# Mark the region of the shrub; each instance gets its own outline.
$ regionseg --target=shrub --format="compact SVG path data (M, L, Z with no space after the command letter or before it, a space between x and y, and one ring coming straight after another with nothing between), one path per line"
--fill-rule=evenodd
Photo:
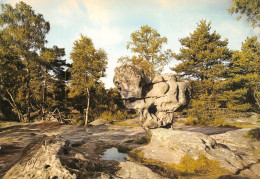
M146 135L141 137L134 141L136 142L133 143L140 144L140 145L143 144L148 144L150 142L151 138L151 137L152 136Z
M74 114L70 117L73 118L71 120L71 124L79 126L83 126L85 122L85 115L83 114Z
M118 152L123 153L128 153L131 149L130 148L126 146L119 145L117 146Z
M247 136L248 137L252 139L255 139L260 140L260 128L254 128L256 129L251 129L253 130L248 131Z
M122 112L119 110L117 110L117 111L113 113L114 112L108 111L104 111L98 118L106 120L110 122L116 121L120 121L125 120L129 118L131 118L131 114L130 116L127 112Z

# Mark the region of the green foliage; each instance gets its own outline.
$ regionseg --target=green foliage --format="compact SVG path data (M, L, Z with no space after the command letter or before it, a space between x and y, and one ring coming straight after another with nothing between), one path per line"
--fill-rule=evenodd
M180 39L180 42L183 47L180 50L180 54L174 54L174 58L182 62L175 67L171 69L177 72L180 76L193 78L198 79L202 81L208 79L218 79L222 77L225 73L225 63L231 55L231 51L227 48L228 40L226 39L222 41L220 35L215 32L210 33L210 23L207 24L206 20L202 20L194 32L189 35L191 36Z
M38 70L40 65L38 56L38 52L43 48L46 41L45 37L48 32L50 28L48 22L46 22L41 14L36 14L32 8L28 5L23 2L19 2L13 7L8 4L1 4L0 25L2 27L1 32L3 39L6 43L4 45L8 47L13 54L12 56L16 56L16 61L19 60L24 64L23 69L19 70L17 77L22 80L18 82L19 88L16 92L12 91L5 86L5 93L8 93L8 97L4 99L6 99L12 107L14 111L16 111L20 119L23 120L23 111L26 110L27 114L27 120L31 119L30 118L31 107L36 106L31 102L38 99L34 96L32 98L32 87L38 87L34 89L39 91L38 84L32 82L38 81L39 83L41 79L39 79L40 75L37 70ZM5 52L1 52L2 54ZM11 60L11 58L7 57Z
M150 143L151 139L151 136L150 135L146 135L144 136L143 136L134 141L134 143L142 145L142 144L146 144Z
M260 108L260 95L259 97L260 89L260 79L259 75L260 67L260 44L257 40L257 37L252 37L247 39L242 45L241 51L235 51L231 59L230 60L230 64L228 70L228 76L224 83L225 83L225 90L224 95L226 99L228 108L233 110L240 111L244 111L251 110L252 106L256 105Z
M157 31L157 30L153 28L146 25L147 26L141 26L141 29L132 33L131 36L131 42L128 42L127 47L127 49L131 49L131 50L135 55L131 57L121 57L118 61L122 63L130 63L138 66L143 69L146 74L150 77L152 77L157 74L160 74L162 71L164 66L168 64L172 57L172 53L170 49L168 49L165 51L162 50L162 46L167 43L167 38L165 37L161 37L161 36Z
M260 54L260 46L257 37L247 38L245 42L242 45L241 51L236 51L232 52L227 48L228 40L220 40L221 36L215 32L210 33L210 23L207 24L205 20L202 20L194 32L189 35L188 37L180 39L182 46L179 54L173 54L176 59L181 61L173 70L177 72L180 76L191 80L193 90L193 94L188 113L189 117L185 124L196 125L225 125L225 121L222 121L223 117L219 115L219 108L227 108L234 111L248 111L258 107L259 109L259 88Z
M84 119L85 119L83 114L73 114L71 117L71 124L79 126L84 126Z
M251 129L253 130L248 131L247 136L248 137L252 139L255 139L260 140L260 128L254 128L256 129Z
M119 145L116 147L118 150L118 152L122 153L126 153L130 152L131 149L129 147L121 145Z
M127 119L129 115L128 116L127 112L121 112L120 110L116 111L118 112L112 113L112 111L105 111L98 117L101 119L102 119L106 120L110 122L117 121L121 121Z
M10 112L10 109L16 114L20 121L27 121L32 119L31 112L35 114L40 114L43 118L47 111L51 111L58 107L64 107L65 87L65 71L64 67L68 66L62 58L65 54L65 50L61 49L56 46L52 48L46 48L45 45L47 42L45 38L50 29L48 21L47 23L41 14L37 14L31 7L23 2L19 2L13 7L8 4L1 4L0 24L1 28L0 33L0 74L1 84L0 95L3 100L8 103L4 109Z
M90 110L90 106L91 94L101 90L102 90L103 85L100 81L100 78L105 76L105 71L107 63L107 54L102 50L96 50L91 39L85 36L81 35L79 40L76 40L74 43L73 50L70 55L73 62L70 69L71 75L71 80L69 86L70 91L69 93L69 97L86 96L86 115L85 126L88 122L88 114Z
M238 17L238 20L240 20L244 14L245 15L247 16L247 20L252 23L252 26L255 27L260 25L260 12L259 14L260 1L258 0L232 0L234 4L228 11L231 14L238 13L242 14Z

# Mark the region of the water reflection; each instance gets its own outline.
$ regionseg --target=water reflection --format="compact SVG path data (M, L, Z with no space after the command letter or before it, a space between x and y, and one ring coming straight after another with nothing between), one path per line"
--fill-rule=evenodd
M117 148L113 147L114 148L107 149L101 157L102 160L111 160L120 161L124 161L122 162L126 161L125 157L128 157L128 155L123 153L120 153Z

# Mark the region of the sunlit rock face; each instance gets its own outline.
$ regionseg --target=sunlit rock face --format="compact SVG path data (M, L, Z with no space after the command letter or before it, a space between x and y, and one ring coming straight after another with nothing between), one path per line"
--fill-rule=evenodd
M125 106L129 109L133 109L137 111L140 115L140 125L145 128L156 128L160 127L169 126L173 123L173 115L175 111L180 111L187 106L191 95L191 85L187 82L177 82L175 75L171 74L160 75L156 76L153 80L150 80L146 74L144 74L143 70L134 65L126 64L121 66L120 66L115 69L114 84L120 91L121 96L124 101Z

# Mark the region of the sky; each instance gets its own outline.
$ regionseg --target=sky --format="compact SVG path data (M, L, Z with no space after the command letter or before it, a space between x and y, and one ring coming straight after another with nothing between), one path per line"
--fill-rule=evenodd
M156 29L162 36L167 38L168 42L164 45L163 49L170 49L177 54L181 47L179 39L186 37L195 30L200 20L205 19L211 23L211 32L215 31L222 36L223 41L226 37L229 41L228 47L232 50L240 50L242 41L243 43L247 37L256 36L260 37L260 28L253 29L250 23L244 18L238 22L236 19L238 15L231 15L226 10L232 6L232 0L24 0L25 3L31 5L35 12L42 14L45 20L50 22L51 28L47 36L48 43L48 47L55 45L61 48L65 48L67 62L72 63L70 56L74 41L79 39L80 34L91 38L96 49L101 49L105 50L108 56L108 65L106 71L106 77L102 79L106 88L114 87L113 83L114 67L121 65L116 62L122 56L131 55L130 51L126 49L127 42L129 42L131 33L140 29L141 26L147 25ZM175 59L172 59L169 65L165 67L164 73L171 73L170 67L175 67L178 63ZM14 5L21 0L0 0L1 3L7 3Z

